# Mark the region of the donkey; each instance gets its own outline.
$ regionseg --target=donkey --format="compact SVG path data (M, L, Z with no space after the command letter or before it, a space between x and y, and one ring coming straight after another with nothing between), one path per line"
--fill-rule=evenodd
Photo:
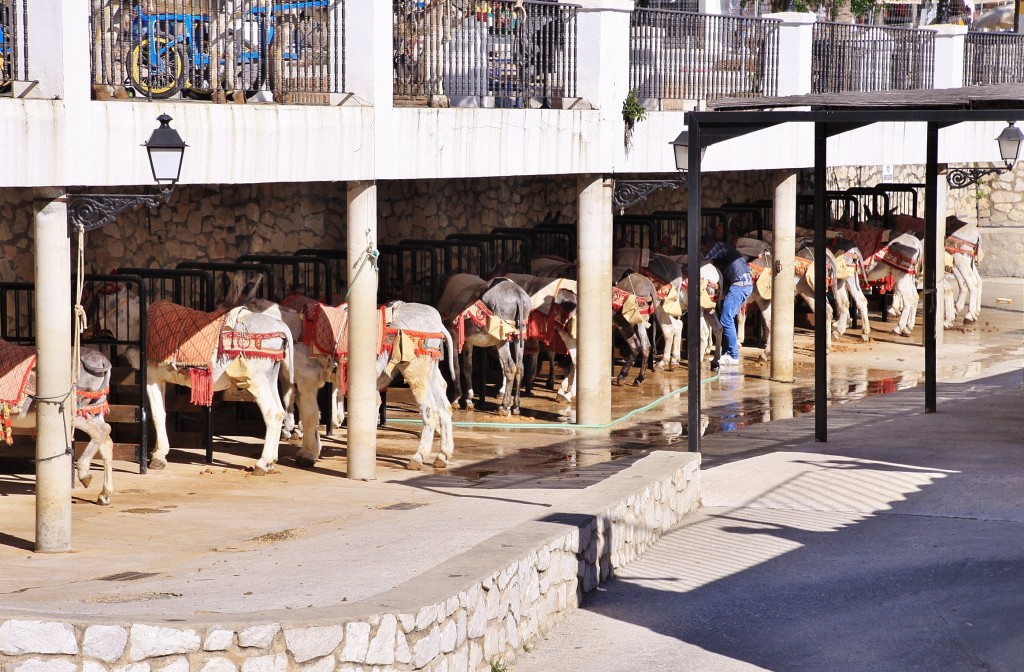
M262 454L253 467L253 473L260 475L270 473L278 460L280 438L285 414L278 389L279 371L283 365L294 371L294 344L289 326L277 318L239 307L227 312L199 313L164 300L148 306L147 354L147 393L156 436L156 447L150 459L150 469L164 469L170 447L166 426L165 390L168 383L191 387L194 403L210 404L214 392L227 389L233 384L253 394L266 426ZM102 312L97 320L97 328L108 330L119 339L134 340L139 336L139 297L125 286L120 286L112 299L119 305L127 305L130 309ZM213 346L186 343L187 337L201 332L212 337ZM124 354L135 369L142 365L139 349L129 347ZM183 354L189 347L197 354L187 356Z
M413 393L424 423L417 452L406 465L410 469L419 469L430 457L434 432L440 431L441 449L433 464L441 469L447 465L454 452L451 411L446 395L447 386L441 374L437 360L441 357L448 359L450 375L455 376L453 344L437 310L425 304L394 302L385 306L384 313L387 317L384 326L394 337L389 348L377 353L378 392L386 390L397 372L401 374ZM316 394L325 383L334 382L336 390L345 390L344 366L339 365L338 341L333 339L326 350L318 347L314 339L304 338L304 330L316 328L315 312L305 308L306 320L299 312L268 300L249 298L244 305L254 312L276 316L290 326L296 345L294 368L294 384L286 386L283 400L288 411L293 401L298 404L300 421L305 430L302 434L302 447L294 458L299 467L312 467L320 457L322 446L319 434L319 410ZM403 334L415 341L417 353L395 352L394 341L403 339ZM343 398L339 398L334 419L339 426L344 419L345 408ZM342 304L335 309L344 315L343 329L347 328L347 306ZM305 305L312 305L322 307L317 301L309 300ZM381 338L381 344L388 343L388 338ZM446 351L441 348L443 340Z
M98 452L103 464L103 484L96 502L101 505L109 505L114 491L112 474L113 444L111 437L111 426L105 420L105 415L109 410L108 399L111 374L111 364L108 358L99 351L91 349L82 349L80 353L78 375L75 385L76 399L73 427L87 434L91 438L76 464L75 473L83 486L88 488L92 480L89 464ZM31 371L26 381L23 399L11 410L10 423L13 428L36 428L35 361L35 349L27 346L18 346L4 342L3 348L23 348L27 357L25 365L31 361Z
M473 347L497 348L505 382L504 393L498 411L499 415L519 415L526 329L531 305L530 295L509 278L498 278L488 281L474 275L462 273L451 276L445 284L437 307L449 330L457 337L461 359L456 360L456 371L461 372L462 386L458 373L454 376L455 402L460 402L468 409L473 409L472 368Z
M977 266L982 257L980 232L977 226L963 221L952 215L947 218L946 224L947 236L945 240L945 250L952 258L951 274L957 286L956 299L953 312L945 317L948 327L959 313L967 308L962 322L967 325L976 323L981 311L981 301L982 279Z
M639 373L633 382L633 386L641 386L645 380L651 345L647 333L649 318L656 311L658 303L657 291L652 281L645 276L628 269L618 269L613 270L613 275L620 278L613 287L613 325L625 342L623 365L613 383L618 386L623 384L636 360L640 357Z
M536 373L538 356L530 350L543 351L548 357L549 364L548 389L554 389L555 352L566 351L571 361L570 367L555 396L566 402L571 402L575 395L575 371L576 351L575 320L578 301L577 290L577 281L573 279L544 277L527 274L510 273L506 276L522 287L531 296L531 309L527 336L528 340L524 362L524 393L530 395Z

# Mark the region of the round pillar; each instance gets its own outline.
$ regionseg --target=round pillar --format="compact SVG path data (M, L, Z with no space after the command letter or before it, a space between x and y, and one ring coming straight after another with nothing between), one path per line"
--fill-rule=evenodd
M612 273L612 182L599 177L581 176L578 182L578 205L579 211L577 265L578 294L577 405L577 422L582 425L606 424L611 420L611 373L612 323L611 301Z
M772 287L770 380L791 383L793 379L794 357L793 351L795 284L794 267L797 191L797 177L795 172L782 171L775 173L773 203L773 214Z

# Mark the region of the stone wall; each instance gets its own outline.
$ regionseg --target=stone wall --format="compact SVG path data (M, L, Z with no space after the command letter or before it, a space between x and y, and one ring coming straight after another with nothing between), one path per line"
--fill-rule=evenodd
M945 215L954 215L964 221L979 225L982 238L982 257L979 266L982 275L990 277L1024 277L1024 207L1024 168L1019 163L1013 171L1001 175L984 177L980 184L960 189L949 188ZM871 186L883 181L881 166L830 168L829 189L842 189L855 186ZM893 182L924 184L924 166L894 166ZM923 188L919 202L919 216L923 216Z
M178 188L168 204L151 211L145 209L122 213L115 222L86 235L86 269L91 272L107 273L119 266L172 268L182 260L227 261L248 253L290 253L303 248L344 249L346 232L346 185L342 183L303 183L297 184L195 186ZM483 233L498 227L531 227L554 213L567 225L577 221L577 184L575 176L535 176L531 177L380 182L378 186L379 237L381 244L393 244L405 239L441 239L453 232ZM1024 276L1024 211L1019 206L1024 197L1024 174L1019 170L1005 175L985 178L981 187L949 191L948 213L982 226L985 256L981 273L990 276ZM30 190L0 189L0 221L7 225L0 280L31 280L33 260L30 244L33 212ZM703 175L702 194L708 207L773 198L773 172L751 171L743 173L710 173ZM880 166L830 168L829 189L874 185L883 180ZM659 191L625 213L629 215L686 210L686 191L683 183L680 189ZM923 166L895 166L893 182L923 183ZM799 193L812 193L811 170L799 171ZM923 195L918 207L923 215Z
M374 603L409 602L406 596L423 594L422 587L438 587L439 597L414 608L380 611L349 617L318 613L307 618L291 612L287 621L250 615L248 622L195 625L160 623L87 623L56 618L0 617L0 672L407 672L487 672L493 660L509 661L536 641L614 571L639 556L686 515L699 507L699 455L661 452L643 457L647 474L667 474L643 479L622 471L581 492L576 499L543 520L526 522L446 563L394 591L399 596L374 596ZM460 579L461 561L476 568L481 557L507 558L481 578ZM457 580L471 582L449 592L444 587Z

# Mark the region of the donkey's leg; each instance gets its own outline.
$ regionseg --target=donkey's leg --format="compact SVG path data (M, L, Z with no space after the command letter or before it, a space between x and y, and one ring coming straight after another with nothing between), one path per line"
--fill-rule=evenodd
M467 410L474 410L473 370L474 348L471 344L466 342L461 358L461 380L463 384L461 398L458 398L464 405Z
M640 352L640 345L637 339L636 330L630 327L619 327L619 332L625 341L628 352L624 353L624 362L616 379L613 381L616 386L621 385L628 375L634 363Z
M322 446L319 431L320 412L317 401L318 391L322 384L322 380L318 374L316 377L305 375L298 378L296 385L298 389L297 399L299 411L299 415L304 431L302 438L302 447L294 458L298 467L312 467L321 454Z
M253 370L260 362L256 360L248 363L251 373L249 391L253 394L263 417L266 427L263 451L252 472L257 475L268 474L278 460L281 428L285 414L277 388L277 381L279 364L275 363L264 371ZM319 442L318 431L315 427L311 433L307 428L306 436L313 434ZM316 397L315 392L310 398L311 405L316 406ZM303 396L300 390L299 402L303 403Z
M898 279L895 291L901 298L903 307L900 316L895 332L901 335L910 336L914 328L916 320L916 314L918 303L918 295L916 287L914 283L914 277L908 274L904 274Z
M512 353L510 344L506 340L498 349L498 354L502 370L504 381L504 390L501 402L498 409L498 414L502 416L508 416L511 412L513 401L513 395L517 377L516 366Z
M111 426L99 415L86 418L76 414L73 423L74 428L84 432L90 436L90 441L77 462L77 476L84 487L88 487L93 477L89 471L90 463L94 455L99 452L103 465L104 476L102 489L97 498L97 503L104 505L109 505L111 496L114 492L112 478L113 443L110 437Z
M454 451L454 443L451 412L450 407L446 402L446 385L443 377L440 372L440 365L434 360L431 372L431 383L429 387L429 402L433 407L434 413L438 420L438 428L440 435L440 450L434 463L434 467L446 467L452 458Z
M858 280L856 276L851 278L847 282L847 288L852 300L856 307L862 331L861 339L865 342L869 342L871 329L870 320L868 314L868 301L861 288Z
M399 366L399 370L409 387L418 406L423 423L417 450L406 466L409 470L418 470L428 461L432 450L433 437L439 423L439 416L435 405L437 397L444 397L443 390L439 393L430 389L434 372L441 377L436 362L429 357L418 356L411 362Z
M632 384L635 386L641 386L645 380L651 346L650 342L647 335L647 329L641 324L637 326L637 338L639 345L641 355L638 375Z
M159 470L165 468L167 463L166 457L169 451L169 440L166 425L166 415L165 398L166 382L157 378L157 373L154 367L149 367L147 375L148 377L146 391L152 417L153 425L156 436L156 445L149 464L149 468Z

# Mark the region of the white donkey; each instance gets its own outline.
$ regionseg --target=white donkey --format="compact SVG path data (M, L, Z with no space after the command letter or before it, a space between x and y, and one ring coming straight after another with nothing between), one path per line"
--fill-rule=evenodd
M165 390L168 383L192 388L194 403L211 404L213 393L227 389L233 384L248 391L254 396L266 426L262 453L252 470L259 475L269 473L278 460L281 431L285 414L278 389L279 371L283 365L293 370L294 345L288 325L273 316L255 313L243 307L222 314L223 320L219 326L211 319L215 314L198 313L165 300L148 306L147 353L147 393L156 436L156 446L150 460L150 469L165 468L170 447L166 426ZM121 285L115 296L107 298L123 308L100 311L97 326L114 334L118 339L135 340L139 335L139 298L131 290ZM187 336L201 332L212 333L214 345L187 344ZM134 369L142 365L138 348L127 348L125 354ZM188 346L200 354L193 356L183 354ZM161 355L163 351L169 352L169 360ZM166 322L161 316L172 317Z
M104 417L109 408L107 398L109 391L111 372L111 364L107 357L94 349L83 349L80 353L79 370L76 386L76 402L72 427L87 434L91 438L76 464L75 473L83 486L88 487L91 482L90 463L98 452L103 464L103 486L97 498L97 503L109 506L114 489L112 476L113 444L110 436L111 428ZM3 348L24 348L31 357L32 366L27 383L23 401L14 408L10 417L11 426L18 428L36 428L35 367L35 349L27 346L15 346L5 342Z
M965 325L976 323L981 311L981 301L982 279L977 265L982 259L980 231L977 226L960 220L954 216L948 216L947 221L947 236L945 240L945 250L952 258L952 267L950 272L957 286L955 309L951 314L945 316L947 326L952 326L952 322L958 314L966 308L963 321Z
M437 310L424 304L396 302L385 307L383 325L386 332L380 340L387 348L377 353L378 390L382 391L390 385L396 373L400 373L412 391L424 423L417 452L407 464L407 468L418 469L429 460L435 431L439 432L441 440L440 451L433 464L441 469L447 465L454 452L451 411L446 394L447 385L440 373L438 358L448 358L450 375L455 376L453 344ZM317 329L317 310L303 309L310 317L306 319L297 311L267 300L253 298L245 306L258 313L275 316L288 325L296 344L294 363L294 382L287 385L283 379L285 409L290 412L293 401L298 405L303 444L295 459L299 467L312 467L320 457L322 446L318 430L320 420L317 393L324 384L334 382L336 390L345 390L344 367L339 365L336 340L323 349L306 342L305 330ZM334 420L340 427L345 415L343 397L338 398ZM345 321L341 328L347 328L347 314L343 303L337 309ZM404 342L406 347L412 346L413 352L396 351L396 343ZM318 302L310 300L304 306L319 306Z

